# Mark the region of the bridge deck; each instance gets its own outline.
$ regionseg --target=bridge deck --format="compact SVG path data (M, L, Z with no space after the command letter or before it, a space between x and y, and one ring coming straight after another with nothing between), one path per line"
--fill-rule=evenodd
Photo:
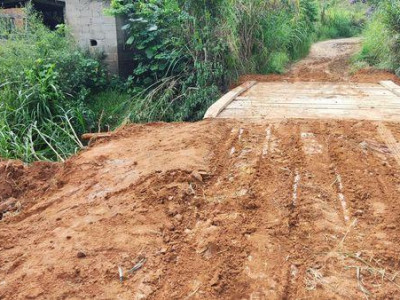
M299 119L352 119L384 121L400 121L400 87L390 81L383 81L378 84L370 83L356 83L350 82L342 83L320 82L248 82L229 92L210 107L204 118L266 119L286 119L290 118Z

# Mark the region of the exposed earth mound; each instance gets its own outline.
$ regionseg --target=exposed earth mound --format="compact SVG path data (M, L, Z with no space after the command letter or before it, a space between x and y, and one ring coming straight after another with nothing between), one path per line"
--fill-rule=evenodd
M217 119L191 123L131 125L95 142L89 147L63 164L40 162L27 167L20 162L4 161L0 163L0 299L311 299L398 299L400 295L400 235L399 228L400 155L396 144L400 139L400 125L396 123L379 124L367 121L285 120L273 122L248 122ZM384 128L393 132L389 139Z

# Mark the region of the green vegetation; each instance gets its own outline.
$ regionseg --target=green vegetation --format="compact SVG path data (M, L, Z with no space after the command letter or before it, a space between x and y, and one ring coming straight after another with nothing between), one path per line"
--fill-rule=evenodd
M28 162L35 160L63 160L83 147L79 137L83 132L111 130L125 122L172 121L190 121L202 119L206 109L242 74L255 73L283 73L289 64L305 56L314 40L350 36L359 33L365 21L365 4L359 3L352 5L346 0L269 0L112 0L112 6L106 13L123 16L128 20L124 28L128 36L127 43L134 51L133 59L135 66L130 77L126 80L110 77L101 63L101 57L93 57L79 49L74 43L65 26L61 26L54 32L42 25L37 15L27 8L28 28L11 28L0 19L0 157L21 159ZM388 54L393 49L388 46Z
M315 33L315 27L318 17L318 4L313 0L290 1L240 0L199 1L191 0L113 0L111 13L124 16L129 22L124 28L129 34L128 42L135 51L134 60L136 67L133 72L132 81L135 87L132 91L133 99L129 108L129 116L132 121L141 122L158 120L173 121L187 121L200 119L209 105L242 73L282 73L289 62L300 58L307 54Z
M321 40L337 38L343 38L355 36L360 34L367 20L367 15L366 15L368 4L363 1L338 1L340 0L328 1L320 1L320 21L318 28L318 38Z
M82 145L78 137L93 126L93 113L87 106L85 102L92 92L103 88L107 83L106 73L98 61L79 51L62 27L53 32L42 25L39 18L32 12L28 10L28 29L15 29L10 32L0 24L1 36L8 38L0 41L0 158L18 158L28 162L37 159L63 160L71 154L76 152Z
M355 60L357 60L357 64L362 66L366 64L379 69L383 69L396 72L399 77L400 73L400 2L397 0L385 0L383 1L376 1L375 8L370 21L363 32L364 38L362 50Z

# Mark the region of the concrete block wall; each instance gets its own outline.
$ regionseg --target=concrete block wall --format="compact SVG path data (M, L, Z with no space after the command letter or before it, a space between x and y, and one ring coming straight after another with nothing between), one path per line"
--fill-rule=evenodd
M121 30L119 26L117 29L117 21L115 17L107 16L104 15L104 9L108 8L110 1L98 0L67 0L65 3L65 21L71 29L73 35L77 42L82 48L87 49L91 52L105 55L105 61L108 66L110 72L116 74L120 74L119 65L119 52L117 31Z

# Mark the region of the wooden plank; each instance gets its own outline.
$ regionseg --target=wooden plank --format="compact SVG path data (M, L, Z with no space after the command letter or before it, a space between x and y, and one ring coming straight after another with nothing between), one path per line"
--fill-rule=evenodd
M398 96L400 96L400 86L399 86L392 81L381 81L380 84L387 89Z
M281 84L258 83L257 87L253 90L269 89L280 90L280 89L285 90L295 90L299 89L300 90L304 89L307 90L322 90L326 89L343 91L346 90L354 90L358 91L367 90L385 90L385 87L379 84L370 84L361 86L357 85L337 84L331 84L327 83L323 84L313 83L304 83L296 85L291 84L287 83Z
M307 88L299 89L294 89L292 90L288 87L284 88L270 87L269 88L251 89L242 95L245 96L255 96L278 95L301 95L305 96L310 95L319 95L321 96L326 95L349 96L357 96L361 97L372 96L397 96L392 92L384 88L364 89L352 89L342 90L320 89L315 88L305 89Z
M232 116L230 117L240 116L244 117L257 115L262 116L268 116L272 115L275 117L280 116L283 118L301 118L307 115L318 117L324 117L329 116L333 118L339 117L348 116L352 118L358 116L366 119L370 119L373 115L378 121L380 116L387 115L400 116L400 110L395 111L391 109L369 110L361 110L356 108L352 109L341 109L313 108L303 108L299 107L295 109L279 108L271 109L265 108L263 109L258 107L253 109L242 109L228 108L221 113L221 117Z
M272 103L270 104L279 103L294 103L305 104L309 103L334 104L374 104L379 105L392 104L390 105L400 104L400 98L394 97L355 97L342 97L344 96L336 97L312 97L300 95L301 96L285 97L272 96L268 97L237 97L232 103L236 102L251 103Z
M258 82L255 81L249 81L234 89L226 94L211 106L207 111L204 117L205 119L208 118L216 118L234 99L252 87Z
M381 121L378 125L377 130L382 139L384 140L391 153L398 164L400 165L400 147L392 133L390 129L386 127Z
M364 88L368 87L381 88L380 84L378 83L367 83L345 82L331 82L311 81L305 82L303 81L293 82L275 81L272 81L268 82L258 82L258 83L257 87L272 86L277 87L281 86L290 87L302 87L306 86L313 87L319 87L323 86L336 87L334 88L341 87L349 87Z
M278 119L322 119L320 118L329 119L345 119L349 120L353 119L362 120L375 120L400 121L400 113L395 114L390 111L386 112L375 113L370 111L359 111L355 110L349 111L337 110L333 112L328 110L310 110L310 109L295 111L282 110L280 109L276 110L262 111L260 110L254 111L226 109L220 114L220 118L254 119L261 119L265 120Z
M112 133L110 132L106 133L87 133L82 135L81 138L83 140L95 140L95 139L111 137L112 135Z
M345 104L329 103L331 104L323 103L276 103L246 102L234 101L226 108L232 108L245 109L254 107L255 108L285 108L289 109L304 108L315 108L338 109L364 109L362 110L369 109L387 109L400 110L400 104L388 104L386 105L362 103L356 104L355 103L349 104Z
M255 116L257 115L249 116L229 116L223 115L218 118L225 119L232 119L247 120L256 121L261 120L270 122L272 121L277 122L281 122L282 120L295 119L321 120L321 116L311 115L305 115L300 117L280 116L275 115L265 116ZM395 115L395 116L390 115L376 116L372 116L367 119L361 116L347 116L343 117L331 116L328 115L323 117L324 120L362 120L377 121L396 122L400 122L400 116Z

